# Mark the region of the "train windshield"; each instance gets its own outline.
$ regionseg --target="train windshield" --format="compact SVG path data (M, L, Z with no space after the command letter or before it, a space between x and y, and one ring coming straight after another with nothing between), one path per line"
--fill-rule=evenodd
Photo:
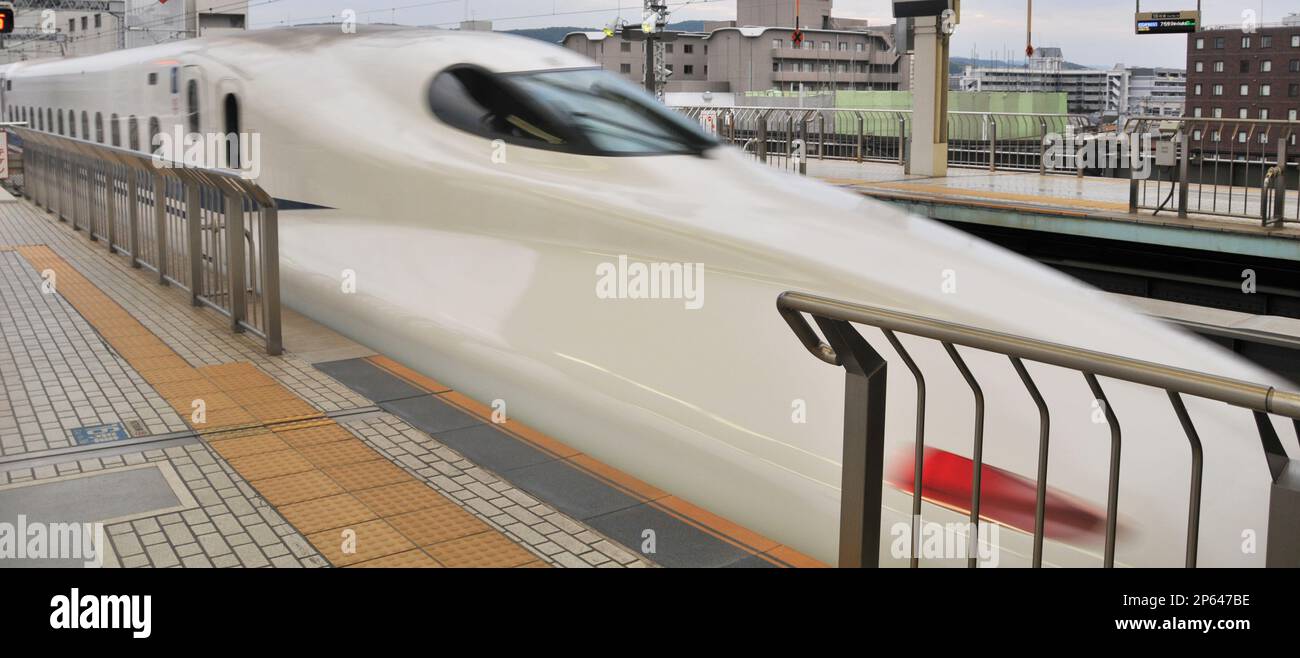
M633 156L639 155L700 154L718 143L692 122L666 108L638 88L598 68L494 75L478 68L464 67L447 70L436 77L429 93L435 115L452 126L491 138L538 148L588 154Z

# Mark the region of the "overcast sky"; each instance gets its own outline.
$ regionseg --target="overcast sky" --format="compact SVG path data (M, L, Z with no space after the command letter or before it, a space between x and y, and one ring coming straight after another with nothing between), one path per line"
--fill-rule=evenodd
M335 20L345 8L355 10L361 23L372 22L451 26L467 18L494 19L496 29L573 25L599 27L621 16L638 21L642 0L249 0L252 27ZM1130 65L1185 66L1186 38L1180 35L1135 36L1133 24L1133 0L1036 0L1034 10L1034 46L1061 46L1067 59L1078 63L1108 67L1120 61ZM952 45L952 55L970 56L975 49L983 59L1000 57L1005 50L1023 58L1027 0L964 0L962 20ZM1297 0L1203 0L1203 23L1213 25L1240 25L1245 11L1253 11L1257 22L1278 22L1285 13L1300 9ZM734 18L735 0L669 0L673 21L694 19L727 20ZM893 23L889 0L835 0L834 16L869 19L874 25ZM1195 0L1144 0L1143 10L1195 9Z

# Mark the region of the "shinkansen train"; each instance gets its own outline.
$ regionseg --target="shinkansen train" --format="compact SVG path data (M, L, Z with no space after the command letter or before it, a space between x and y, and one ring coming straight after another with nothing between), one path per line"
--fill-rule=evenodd
M780 292L802 291L1265 384L1281 385L1281 379L1191 335L1149 319L1073 279L951 228L821 183L758 165L591 61L555 45L501 34L364 26L349 35L336 26L312 26L191 40L88 57L17 63L0 68L0 103L6 118L44 132L147 152L163 132L257 134L261 147L232 153L230 166L260 171L257 181L279 204L282 295L287 306L482 401L505 400L509 414L666 491L821 560L836 562L844 407L843 372L811 357L775 311ZM1186 530L1191 451L1163 391L1102 380L1124 430L1117 563L1181 566ZM1111 435L1080 373L1030 363L1029 368L1052 409L1047 563L1099 566ZM1188 398L1206 453L1199 563L1229 566L1263 565L1270 479L1250 412ZM1026 554L1024 513L1035 502L1014 486L1035 478L1039 417L1006 357L962 349L987 398L983 461L1001 475L984 495L1001 496L1001 565L1021 564ZM925 479L926 491L970 487L970 469L939 467L972 456L973 403L970 389L937 342L900 337L928 377L927 443L936 465ZM915 383L898 367L888 380L888 473L908 472L915 410ZM910 485L887 487L881 541L889 564L903 564L893 533L910 518ZM634 281L647 270L691 278L649 290ZM924 515L937 521L962 519L961 505L927 504ZM892 363L898 358L872 329L862 331ZM342 292L344 272L355 273L356 293ZM1276 423L1293 450L1295 429Z

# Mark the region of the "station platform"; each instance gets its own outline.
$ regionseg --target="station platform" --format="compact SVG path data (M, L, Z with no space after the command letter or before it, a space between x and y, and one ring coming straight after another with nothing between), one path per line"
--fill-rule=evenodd
M285 354L267 357L260 342L229 330L227 319L191 305L187 293L157 284L156 278L22 199L0 200L0 523L102 523L107 541L106 567L811 567L826 566L593 459L517 420L495 423L487 406L290 311L283 313ZM0 567L82 566L82 560L0 559ZM647 528L658 536L653 551L642 549Z
M1264 227L1259 220L1196 213L1180 220L1176 212L1166 211L1156 215L1148 210L1128 213L1129 180L1017 171L991 172L985 169L950 167L944 178L905 174L897 163L814 160L807 161L807 175L860 194L894 203L914 213L941 220L1185 248L1296 261L1300 261L1300 225L1290 224L1283 227ZM1216 202L1224 207L1242 208L1245 202L1238 187L1235 198L1226 193Z

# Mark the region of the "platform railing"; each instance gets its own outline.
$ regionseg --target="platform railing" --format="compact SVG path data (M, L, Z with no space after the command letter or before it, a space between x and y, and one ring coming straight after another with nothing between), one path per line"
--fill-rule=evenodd
M1300 121L1190 117L1132 117L1123 128L1126 133L1155 135L1169 146L1164 163L1153 152L1142 155L1155 164L1154 175L1144 178L1133 176L1130 185L1130 211L1175 212L1184 219L1190 213L1259 220L1264 227L1278 227L1300 221L1300 150L1295 143L1300 131Z
M760 162L786 169L799 169L799 164L808 160L834 160L862 162L891 162L905 167L912 115L911 110L815 108L683 106L674 108L715 131L721 140L741 148ZM1027 171L1054 172L1045 156L1050 136L1071 130L1082 130L1089 124L1086 116L1070 114L1032 114L953 111L948 114L949 166Z
M23 194L77 231L85 230L90 241L102 241L109 253L127 255L131 266L157 272L159 284L176 286L190 292L192 305L210 307L229 318L232 331L252 333L265 341L267 354L278 355L282 350L279 279L278 216L274 199L254 182L232 170L196 167L174 162L156 161L153 155L12 126L7 130L22 142L25 170Z
M1290 419L1300 435L1300 394L1256 384L925 317L795 292L785 292L777 300L778 310L805 348L816 358L846 370L839 556L840 567L875 567L879 560L885 433L887 361L854 325L877 329L916 382L915 460L912 499L912 524L921 517L926 401L925 375L897 336L903 334L940 342L975 399L972 490L969 514L972 531L977 533L980 515L984 404L983 391L958 347L1007 356L1040 416L1032 566L1042 566L1050 428L1050 407L1024 364L1030 361L1079 372L1104 411L1110 434L1104 567L1114 567L1119 501L1121 426L1099 378L1107 378L1160 389L1167 394L1173 413L1188 441L1192 459L1184 566L1196 567L1199 535L1203 455L1195 424L1184 403L1183 395L1217 401L1253 414L1272 482L1266 560L1268 566L1300 567L1300 461L1289 458L1273 426L1271 415ZM813 318L826 342L809 325L804 314ZM913 545L911 567L918 567L917 547ZM967 566L976 567L973 548ZM942 408L950 408L950 400L938 400ZM913 528L913 544L919 533Z

